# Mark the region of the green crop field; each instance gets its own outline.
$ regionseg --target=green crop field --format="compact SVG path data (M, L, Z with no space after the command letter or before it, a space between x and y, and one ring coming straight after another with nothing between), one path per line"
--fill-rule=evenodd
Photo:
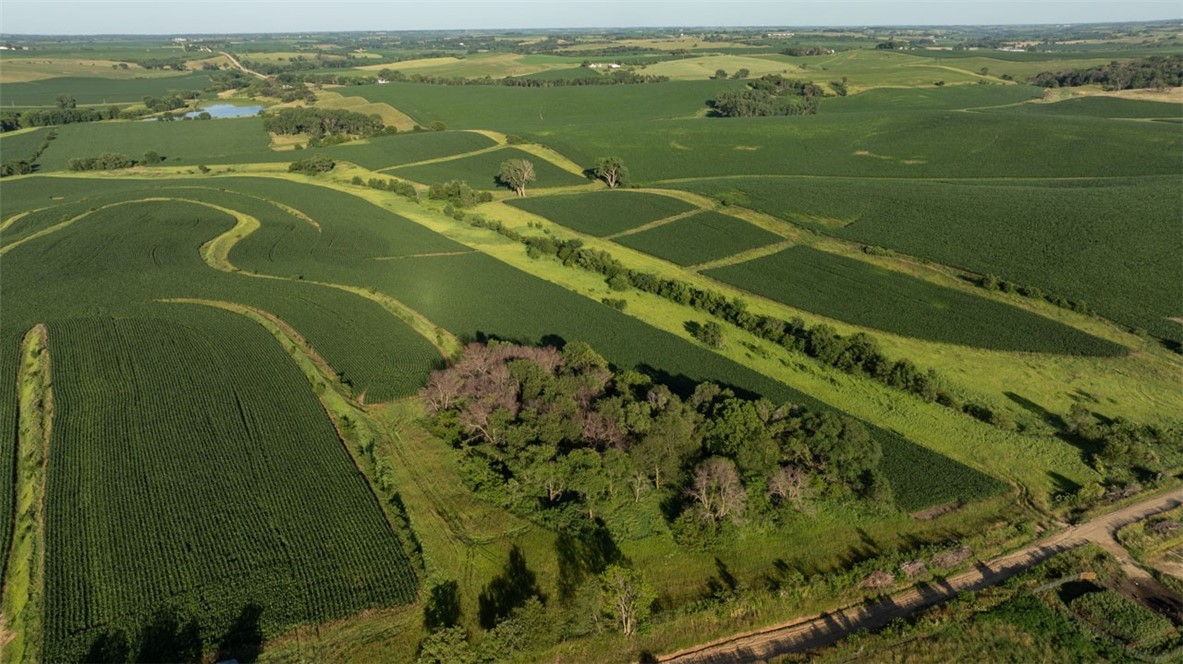
M434 163L396 168L389 171L391 175L426 184L445 182L456 179L465 181L476 189L495 189L501 187L496 180L502 162L513 159L525 159L532 162L537 180L526 187L552 187L574 185L586 183L586 179L530 154L515 148L505 148L498 150Z
M996 349L1088 355L1120 355L1128 350L1120 346L1085 334L1073 328L979 296L931 284L907 275L883 269L867 263L802 246L794 246L775 254L707 271L711 276L780 302L834 318L894 333L942 342Z
M124 79L114 79L87 77L62 77L4 85L3 106L53 106L57 96L63 94L73 96L80 105L126 104L140 101L145 96L159 97L191 91L199 91L210 87L210 79L206 74L192 73L178 76Z
M970 113L959 111L906 112L896 113L840 113L790 117L641 120L614 125L611 131L590 125L572 127L545 139L545 143L578 163L592 165L598 156L617 155L625 161L638 184L673 179L769 174L895 178L962 178L966 177L1035 178L1177 174L1183 151L1183 138L1176 127L1161 123L1136 123L1084 117L1026 115L1021 122L1005 113Z
M695 116L719 90L738 87L741 83L733 81L694 81L643 85L577 86L546 88L528 88L493 86L436 86L424 84L398 83L340 88L339 92L347 96L361 96L372 102L386 102L425 125L441 120L451 129L485 128L514 133L528 131L543 138L558 129L578 125L596 125L624 119L636 120Z
M47 492L46 617L46 660L80 660L100 636L121 631L133 643L143 637L145 647L168 648L138 631L175 615L177 640L202 639L186 631L192 629L214 644L245 612L259 611L261 629L273 634L292 624L341 617L361 609L411 601L416 583L405 556L305 381L266 332L233 314L201 311L169 312L170 319L79 319L50 324L56 395L52 466Z
M1094 96L1072 98L1052 103L1031 104L997 109L991 109L999 112L1060 115L1074 115L1105 118L1183 118L1183 104L1177 100L1173 102L1150 101Z
M1117 505L1147 506L1179 490L1183 401L1183 102L1177 93L1180 20L1051 25L707 28L410 30L386 25L376 8L365 31L254 34L244 13L239 34L27 36L7 13L0 68L0 348L0 643L3 662L144 661L218 662L665 661L678 651L709 660L768 627L849 607L908 614L895 628L809 656L882 658L920 642L920 654L1033 653L1030 636L1065 636L1059 655L1157 657L1179 642L1169 629L1159 645L1088 646L1078 581L1028 602L1031 589L1091 569L1115 606L1131 593L1109 558L1088 553L1056 558L1013 583L920 615L891 599L1056 537L1066 523L1100 524ZM21 124L86 117L24 110L56 108L68 94L82 107L125 107L183 91L237 105L308 108L302 135L271 135L261 117L178 121L118 119L35 128ZM460 213L425 190L456 179L487 193ZM119 153L139 162L123 169L71 173L70 160ZM521 197L498 178L502 163L529 160L536 174ZM629 172L613 190L592 172L601 159L618 158ZM374 112L398 132L378 132L351 116L313 111Z
M40 159L43 170L67 170L70 158L96 156L104 152L121 153L138 160L146 151L154 151L165 158L165 165L188 165L274 161L288 161L297 158L290 153L276 153L268 149L269 139L259 118L237 118L220 120L159 122L155 121L75 124L58 127L58 135Z
M175 611L183 622L192 618L207 637L221 632L253 603L262 607L262 626L272 634L294 624L343 616L360 609L410 601L415 581L403 552L304 379L265 331L245 319L188 305L154 303L168 297L232 298L268 309L299 329L317 318L375 366L383 357L372 348L403 325L386 314L383 328L373 330L361 303L332 304L336 292L309 285L273 283L215 272L198 259L196 246L231 224L228 216L190 202L130 203L102 209L64 229L11 250L4 258L5 339L35 322L48 322L56 390L52 472L47 493L46 654L50 661L79 658L103 629L122 629L130 639L160 611ZM428 358L432 347L413 335L427 351L412 344L401 349ZM431 367L428 360L409 378L412 391ZM370 366L388 381L400 373L392 367ZM315 346L326 336L314 327L304 333ZM95 522L123 524L96 530L88 527ZM114 435L122 454L111 454ZM142 481L122 481L130 471ZM316 504L310 513L292 509Z
M779 241L784 238L735 217L710 211L706 211L638 233L623 236L615 240L621 244L682 265L692 265L706 262Z
M45 128L39 128L31 131L27 131L11 136L0 134L0 161L6 162L8 161L31 160L44 141L49 130Z
M583 233L600 237L632 229L647 223L694 210L691 205L673 197L645 193L616 190L507 200L507 204L548 219Z
M1034 285L1056 295L1079 300L1114 320L1173 339L1183 339L1183 328L1167 319L1181 315L1183 267L1177 258L1183 250L1178 228L1183 208L1177 196L1179 177L1131 178L1068 181L1038 180L887 181L871 179L755 178L706 181L680 185L705 194L739 196L743 204L847 239L885 247L984 274L991 273L1016 283Z
M885 113L971 109L1015 104L1041 98L1044 89L1025 85L994 85L910 88L880 88L842 97L823 98L820 114L860 112Z
M382 169L399 165L456 155L490 147L496 144L491 138L475 132L450 131L438 132L407 133L394 136L374 138L365 143L340 145L323 148L312 148L298 155L285 154L284 157L305 157L317 154L325 154L335 159L352 162L371 170Z

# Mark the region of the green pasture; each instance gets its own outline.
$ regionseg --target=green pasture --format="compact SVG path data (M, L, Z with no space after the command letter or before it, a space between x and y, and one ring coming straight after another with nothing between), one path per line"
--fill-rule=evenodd
M960 110L1016 104L1041 97L1044 88L1022 85L992 85L984 85L907 88L877 88L842 97L827 97L822 100L819 113L827 115L833 113L912 113L918 111Z
M743 205L850 240L888 248L982 274L991 273L1018 284L1036 286L1049 293L1081 301L1107 317L1170 339L1183 339L1183 328L1169 319L1181 316L1183 297L1183 236L1179 232L1183 206L1176 194L1180 185L1179 177L1161 177L1064 180L977 180L943 181L836 178L742 178L680 183L680 188L739 201Z
M1125 353L1126 348L1081 332L1069 326L970 293L934 285L911 276L805 246L793 246L778 253L707 271L711 276L782 303L844 321L897 334L948 343L1003 350L1107 356Z
M624 235L614 240L620 244L684 266L703 263L780 241L782 237L735 217L711 211L704 211L676 221L633 234Z
M690 204L673 197L623 190L613 190L584 193L541 196L506 200L507 204L545 218L583 233L600 237L632 229L657 220L688 212L694 209Z
M583 184L588 180L562 169L547 161L515 148L505 148L497 150L433 163L395 168L388 171L391 175L426 184L444 182L456 179L465 181L476 189L496 189L502 186L497 181L500 165L505 161L513 159L525 159L534 164L536 180L527 187L527 193L530 187L544 188Z

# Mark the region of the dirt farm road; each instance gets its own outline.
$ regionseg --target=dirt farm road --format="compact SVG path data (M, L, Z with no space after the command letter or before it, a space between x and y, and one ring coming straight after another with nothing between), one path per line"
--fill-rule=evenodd
M1096 543L1116 557L1126 573L1137 586L1148 591L1144 598L1154 602L1159 595L1155 588L1158 584L1146 571L1136 565L1113 537L1120 528L1183 504L1183 487L1122 508L1060 531L1022 549L975 565L972 569L935 584L924 583L874 603L862 604L737 635L658 657L656 661L680 664L718 663L737 664L762 661L776 656L803 652L830 645L859 630L874 630L929 606L945 601L962 592L971 591L997 584L1047 559L1057 553L1088 542ZM1183 613L1183 606L1163 607Z

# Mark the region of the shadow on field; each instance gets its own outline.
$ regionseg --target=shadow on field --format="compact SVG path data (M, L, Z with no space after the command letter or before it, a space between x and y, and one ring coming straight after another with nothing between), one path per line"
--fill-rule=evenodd
M602 521L597 520L593 525L589 525L575 532L561 532L555 542L559 573L558 585L560 597L564 602L573 598L581 584L589 578L601 573L610 565L620 560L622 554Z
M454 580L448 580L434 586L430 589L428 599L424 608L424 627L431 632L454 626L458 623L462 612L458 586L458 582Z
M98 663L123 663L130 662L145 663L168 662L199 664L203 659L203 651L216 643L203 641L197 621L191 618L183 622L176 612L170 609L158 609L140 629L135 642L130 641L125 630L113 627L104 629L96 635L82 661ZM239 615L216 644L216 661L235 660L244 664L255 662L261 652L263 637L260 620L264 610L259 604L249 603L240 610Z
M502 574L493 578L480 594L478 598L480 625L486 629L490 629L509 616L514 609L521 606L530 598L536 596L545 602L545 597L538 586L535 572L529 569L522 550L515 544L510 551L508 560Z

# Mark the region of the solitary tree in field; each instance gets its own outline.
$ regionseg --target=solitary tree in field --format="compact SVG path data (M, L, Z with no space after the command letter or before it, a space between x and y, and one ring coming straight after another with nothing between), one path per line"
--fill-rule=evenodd
M511 159L502 163L500 167L499 180L514 189L519 197L524 197L526 185L536 180L533 163L523 159Z
M628 176L628 170L621 158L614 156L610 156L597 159L593 172L595 176L603 180L611 188L615 188L626 180Z
M66 94L60 94L54 99L59 108L64 109L71 109L76 107L76 101L74 97Z

